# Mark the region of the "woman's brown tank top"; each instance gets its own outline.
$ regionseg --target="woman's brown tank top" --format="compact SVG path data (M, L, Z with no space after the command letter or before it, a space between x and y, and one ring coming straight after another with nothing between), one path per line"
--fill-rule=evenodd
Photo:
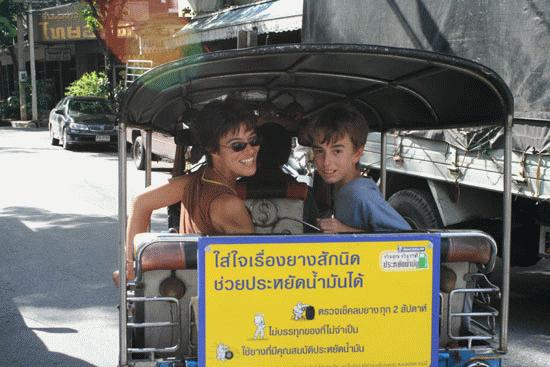
M211 203L218 197L223 194L227 194L237 196L236 191L230 187L224 178L208 167L204 167L195 173L190 175L190 180L183 194L182 199L180 222L180 233L185 234L198 234L213 235L218 234L212 223L209 211Z

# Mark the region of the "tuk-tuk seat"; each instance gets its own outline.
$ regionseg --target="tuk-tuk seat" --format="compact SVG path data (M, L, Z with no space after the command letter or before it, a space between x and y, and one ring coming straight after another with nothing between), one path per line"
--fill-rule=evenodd
M304 232L302 221L304 210L304 205L308 192L308 187L306 184L293 181L289 179L282 182L268 182L262 181L242 182L238 182L236 186L236 190L239 197L243 200L252 217L256 233L278 233L299 234Z
M441 246L441 263L462 262L468 262L478 264L486 265L490 262L492 254L491 253L491 246L484 238L478 237L462 237L458 238L451 238L446 241L442 241Z
M492 246L482 237L459 237L444 239L441 243L441 277L440 288L442 292L448 293L457 287L457 278L464 275L464 274L482 266L486 266L490 264L492 257L497 255L492 253ZM459 266L453 266L450 264L456 264ZM458 264L463 262L464 266ZM471 270L470 266L475 266Z
M178 241L162 241L147 247L144 251L141 257L141 272L145 273L145 272L157 270L177 270L196 269L197 267L196 256L196 246L190 246L193 248L189 248L189 243ZM120 277L119 270L115 270L112 274L113 281L117 289L120 285Z
M498 313L495 309L491 307L489 300L499 290L489 282L485 276L487 272L492 270L496 255L496 245L491 243L483 236L462 236L442 238L441 245L440 294L440 347L447 347L460 344L462 340L486 338L488 334L482 334L476 329L472 329L472 325L486 323L490 326ZM482 292L481 296L478 292Z

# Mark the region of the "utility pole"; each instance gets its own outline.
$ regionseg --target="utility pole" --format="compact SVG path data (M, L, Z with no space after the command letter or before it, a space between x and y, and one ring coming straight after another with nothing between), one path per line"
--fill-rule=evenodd
M31 75L31 95L32 117L33 121L38 119L36 79L34 32L32 9L32 3L44 4L50 2L47 0L14 0L14 2L19 3L28 4L27 28L29 40L29 48ZM19 84L21 120L26 120L28 116L28 112L26 109L25 83L27 80L27 76L24 58L24 36L23 31L24 29L22 15L18 15L17 22L18 56Z
M31 79L31 83L32 91L31 96L32 100L32 119L37 121L38 117L37 99L36 76L35 54L34 41L34 30L33 19L32 0L28 5L28 27L29 37L30 57Z
M27 75L24 56L24 35L23 18L21 14L17 14L17 51L18 73L19 96L20 110L20 120L27 120L26 95L25 90L25 86L27 79Z

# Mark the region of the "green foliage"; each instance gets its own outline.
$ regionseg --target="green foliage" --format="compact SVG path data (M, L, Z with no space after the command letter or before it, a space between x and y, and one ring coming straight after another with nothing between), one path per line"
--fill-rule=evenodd
M0 0L0 46L7 46L11 45L14 37L16 37L16 13L20 10L21 4L16 4L10 0Z
M54 98L55 94L55 84L52 79L45 79L36 81L37 95L37 106L40 116L47 115L53 107L57 101ZM27 97L27 100L30 100L30 97Z
M116 111L117 110L121 103L126 89L124 85L124 81L118 83L118 85L114 88L113 95L113 100Z
M81 14L85 21L88 28L92 31L101 30L101 24L97 16L97 12L95 10L97 6L96 1L92 0L93 1L87 1L86 3L82 3L82 9Z
M16 96L11 96L6 100L0 101L0 120L6 118L17 118L19 115L19 98Z
M37 96L37 106L39 118L47 116L49 112L53 107L57 101L55 99L55 84L52 79L36 80ZM16 90L14 95L9 97L4 101L0 101L0 118L19 118L20 110L18 89ZM32 89L30 81L25 83L26 107L30 118L30 114L32 110L32 101L31 97L32 93Z
M109 97L109 81L105 73L101 72L98 73L94 71L87 73L83 74L81 78L71 83L66 89L65 96L95 96L107 98Z

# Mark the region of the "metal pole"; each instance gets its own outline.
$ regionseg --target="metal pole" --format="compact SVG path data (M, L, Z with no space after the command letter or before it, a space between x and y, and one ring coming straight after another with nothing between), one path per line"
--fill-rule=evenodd
M512 114L510 114L504 129L505 133L504 168L503 199L503 252L502 256L503 268L501 315L501 325L500 350L505 354L508 349L508 332L509 310L510 278L510 264L511 242L512 199L511 187L512 179L512 129L513 121Z
M147 187L151 185L152 163L152 131L147 129L145 137L146 139L145 145L146 161L145 183L145 187Z
M32 92L31 96L32 112L32 120L38 120L37 97L36 78L35 55L34 33L33 20L33 16L32 3L29 3L28 18L29 45L30 53L31 84Z
M386 193L387 171L386 156L387 150L386 143L387 137L385 131L381 132L380 147L380 188L383 198L386 199Z
M60 61L58 61L58 74L59 88L59 92L60 96L62 96L64 95L63 80L63 71L62 62Z
M26 75L26 69L24 55L24 33L23 18L20 13L17 17L17 52L18 70L19 92L20 114L20 120L27 120L26 95L25 91Z
M126 276L126 234L127 212L127 168L126 145L126 123L120 123L118 135L119 179L118 212L119 230L119 262L120 276L119 296L120 300L119 313L119 367L123 367L127 366L127 361L128 357L127 352L127 300L126 285L127 281Z

